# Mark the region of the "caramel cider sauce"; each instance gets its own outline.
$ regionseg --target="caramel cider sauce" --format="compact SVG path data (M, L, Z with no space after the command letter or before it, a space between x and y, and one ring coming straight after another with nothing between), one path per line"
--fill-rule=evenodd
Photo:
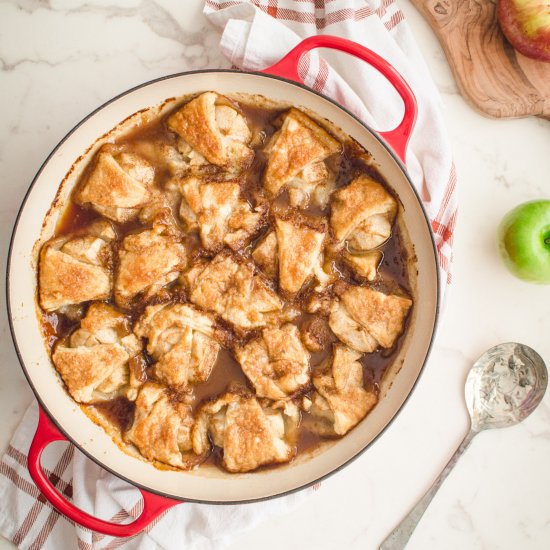
M273 134L280 128L281 116L287 109L264 109L240 103L240 108L247 120L253 136L251 145L255 151L253 163L240 178L242 196L253 206L267 199L263 191L262 177L267 161L267 155L264 150ZM155 120L136 128L109 146L120 152L131 152L143 157L155 166L155 186L161 191L171 177L167 167L156 162L154 147L163 144L177 147L177 136L167 129L166 119L182 105L177 105L169 112ZM407 257L398 228L394 224L394 231L389 240L380 247L383 254L377 279L369 283L357 278L336 256L333 260L342 279L345 283L364 284L381 291L404 291L411 294L407 271ZM230 349L239 344L243 345L227 327L222 326L231 345L221 348L209 379L204 383L193 386L190 401L194 411L206 401L221 394L234 382L254 390ZM366 174L383 185L392 193L380 172L368 161L369 155L355 142L350 141L343 144L342 152L326 160L329 168L338 173L336 188L349 184L358 174ZM86 226L102 217L90 207L79 205L74 199L76 193L91 171L93 159L83 172L70 200L66 206L55 231L56 237L85 231ZM392 349L365 354L360 361L363 366L365 387L377 392L384 373L400 350L409 322L407 318L404 331ZM136 405L124 396L107 401L90 404L123 434L132 424ZM48 313L42 312L42 329L51 353L58 342L68 337L79 325L79 321L57 312ZM145 303L138 301L130 311L125 311L133 324L149 304L165 302L186 302L186 292L175 282L168 285L162 296ZM309 414L302 411L302 421L296 444L297 454L313 451L321 442L331 439L312 432L305 428ZM288 193L284 192L272 203L268 217L269 224L258 233L243 253L248 256L258 241L268 232L273 221L273 211L289 209ZM130 368L138 371L142 381L155 380L153 359L144 352L139 358L131 361ZM147 228L136 219L124 224L113 223L117 237L116 248L125 236ZM337 338L332 334L333 338L321 352L312 353L310 363L312 372L327 359ZM212 257L211 253L201 248L197 235L187 235L184 239L192 251L192 258ZM324 209L312 205L303 211L306 215L329 218L330 206ZM214 447L205 464L221 464L221 450ZM299 308L311 288L307 284L291 302ZM300 327L312 316L304 311L295 323ZM247 338L257 337L261 333L257 331ZM330 228L326 239L332 239ZM83 304L82 316L87 309ZM260 469L275 467L267 465ZM213 178L218 173L213 169Z
M193 389L193 408L196 409L205 402L223 393L231 383L238 383L241 385L252 389L252 387L243 371L231 352L227 349L221 348L209 379L204 383L195 385Z
M92 209L82 206L71 200L67 205L58 223L56 230L56 236L60 237L74 233L81 232L93 222L101 218L99 214Z
M329 440L337 439L337 437L332 437L322 436L308 429L300 429L296 446L296 455L298 455L313 451L324 441ZM308 417L310 417L309 413L305 412L302 412L302 424L307 424Z
M67 316L60 313L53 312L51 313L43 313L42 318L42 329L51 354L58 341L68 337L79 324L79 320L70 320Z
M90 404L109 421L119 429L121 433L127 431L131 426L133 422L135 410L135 403L122 396L109 400Z

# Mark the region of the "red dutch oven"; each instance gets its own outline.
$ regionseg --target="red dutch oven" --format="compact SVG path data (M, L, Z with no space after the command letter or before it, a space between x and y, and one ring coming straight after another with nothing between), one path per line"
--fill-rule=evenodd
M412 391L426 361L434 335L438 311L439 284L437 256L428 219L405 168L407 146L417 117L417 105L410 87L392 66L371 50L344 39L330 36L316 36L304 40L278 63L260 73L228 70L212 70L181 73L143 84L109 101L77 125L54 150L40 169L29 189L20 210L12 237L8 262L7 299L12 334L22 368L40 404L39 424L29 452L28 465L31 476L47 500L61 513L82 526L112 536L125 537L138 533L166 510L185 501L223 504L251 502L283 495L306 487L337 471L359 455L387 428ZM84 167L102 144L138 122L145 108L154 117L173 107L176 98L208 90L231 95L236 93L259 94L276 101L311 110L340 128L371 152L380 170L395 192L401 204L398 223L413 248L416 261L409 273L415 302L408 330L398 356L381 383L381 401L362 422L342 439L324 443L321 448L279 468L248 474L230 474L207 468L191 472L161 470L121 450L101 428L91 422L66 392L49 358L37 316L36 291L36 267L40 245L51 236L65 204ZM332 100L305 87L298 73L299 60L310 50L323 47L339 50L357 57L376 68L396 89L405 106L403 120L392 131L376 132ZM41 468L40 459L42 452L52 441L68 440L90 458L115 475L138 487L143 497L143 513L130 524L114 524L94 517L76 507L57 491Z

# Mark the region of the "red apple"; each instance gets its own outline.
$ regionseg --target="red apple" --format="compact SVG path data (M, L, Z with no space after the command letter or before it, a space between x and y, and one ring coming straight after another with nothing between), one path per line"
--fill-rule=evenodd
M528 57L543 61L550 62L550 0L497 0L497 17L504 35L516 50Z

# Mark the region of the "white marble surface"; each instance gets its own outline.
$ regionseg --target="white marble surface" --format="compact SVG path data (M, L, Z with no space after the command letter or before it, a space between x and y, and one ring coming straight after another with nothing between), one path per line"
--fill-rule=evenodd
M371 449L349 467L331 479L294 514L280 517L236 538L230 549L277 548L374 549L432 482L467 430L467 415L463 400L463 383L470 364L489 346L504 341L521 341L534 347L550 363L550 287L529 286L506 273L495 252L494 231L503 213L521 201L550 195L550 122L537 119L498 121L482 118L461 99L442 51L430 29L407 0L400 0L443 97L448 128L454 148L458 172L461 209L455 239L454 282L433 354L415 393L390 429ZM69 129L97 105L140 82L184 69L228 66L217 51L218 36L200 16L201 1L137 0L3 0L0 4L0 157L2 180L0 257L4 273L9 236L22 196L44 158ZM542 405L522 426L480 435L441 490L410 541L409 549L541 549L550 548L550 393ZM2 383L0 387L0 413L3 420L0 436L0 451L4 449L31 397L11 343L5 310L2 306L0 352ZM0 540L0 550L13 547Z

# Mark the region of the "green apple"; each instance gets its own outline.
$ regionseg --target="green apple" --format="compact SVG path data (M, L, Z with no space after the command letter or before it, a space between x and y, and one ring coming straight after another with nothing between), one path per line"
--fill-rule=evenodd
M550 200L536 200L521 204L506 214L499 226L498 233L499 248L504 262L512 273L521 279L535 283L550 284Z

